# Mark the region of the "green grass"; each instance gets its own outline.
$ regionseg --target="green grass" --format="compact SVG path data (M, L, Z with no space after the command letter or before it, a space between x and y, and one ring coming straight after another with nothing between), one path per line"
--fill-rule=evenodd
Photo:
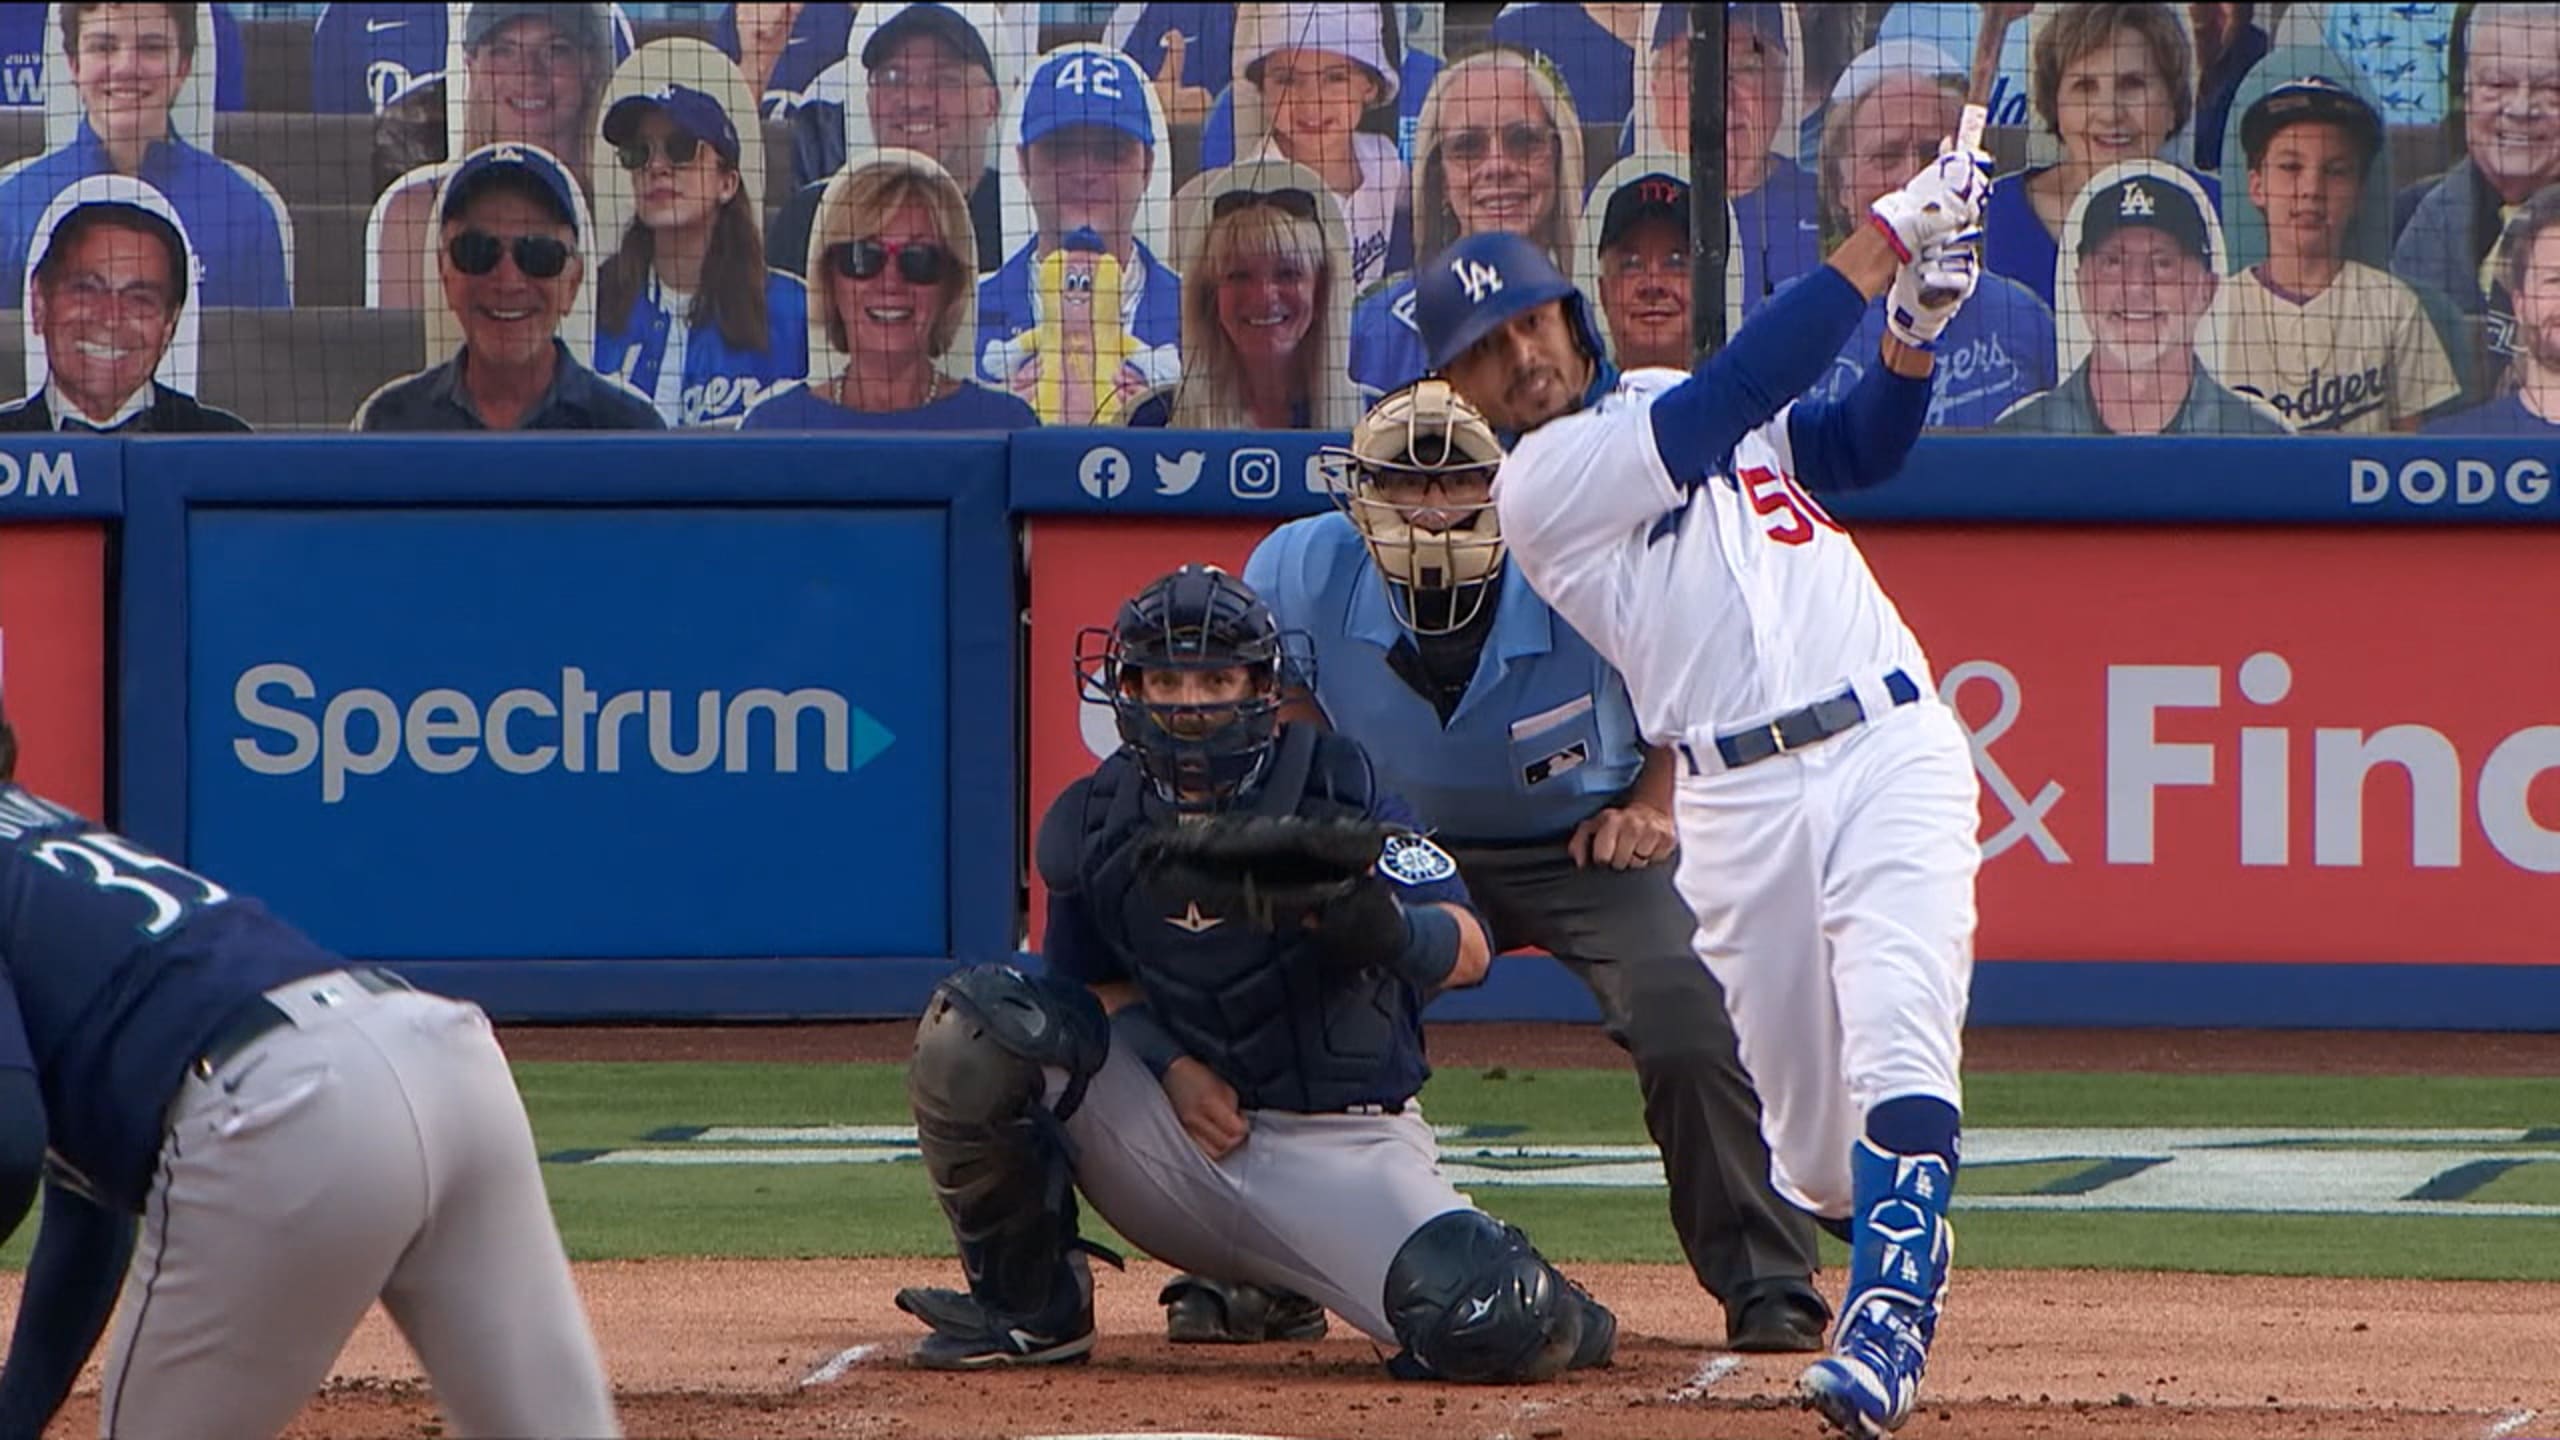
M1966 1265L2170 1269L2262 1274L2560 1280L2560 1218L1959 1211L1960 1252ZM656 1167L546 1163L545 1176L571 1254L582 1259L661 1255L769 1257L949 1255L951 1243L916 1163ZM2550 1081L2439 1077L2175 1076L2001 1073L1969 1080L1968 1123L1977 1126L2188 1126L2494 1128L2560 1124ZM902 1072L890 1065L526 1063L516 1073L545 1155L650 1144L662 1126L907 1124ZM1627 1144L1645 1140L1632 1076L1622 1071L1518 1071L1498 1067L1443 1070L1423 1097L1434 1124L1482 1127L1506 1139ZM1479 1189L1479 1204L1526 1227L1552 1257L1570 1261L1680 1262L1659 1191L1560 1187ZM1960 1193L1977 1196L2038 1193L2079 1173L2075 1162L1969 1168ZM2499 1176L2474 1197L2484 1202L2560 1204L2560 1163L2533 1163ZM28 1237L0 1249L0 1265L22 1265ZM1088 1234L1108 1244L1120 1241L1087 1213ZM1842 1263L1841 1248L1825 1239L1827 1264Z

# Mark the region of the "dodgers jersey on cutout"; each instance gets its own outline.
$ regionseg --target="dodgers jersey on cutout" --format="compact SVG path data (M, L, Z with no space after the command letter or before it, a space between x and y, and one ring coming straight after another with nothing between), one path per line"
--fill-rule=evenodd
M1498 473L1493 491L1509 552L1540 595L1619 669L1630 689L1645 736L1656 743L1713 739L1839 693L1851 680L1902 667L1925 690L1934 688L1922 649L1845 531L1797 484L1788 427L1793 401L1736 444L1730 472L1688 490L1675 483L1657 448L1649 411L1660 394L1690 377L1673 369L1630 372L1595 405L1546 424L1517 441Z

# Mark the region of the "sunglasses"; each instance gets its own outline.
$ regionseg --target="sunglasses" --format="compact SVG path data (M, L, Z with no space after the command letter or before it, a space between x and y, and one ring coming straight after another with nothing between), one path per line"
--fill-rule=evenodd
M1480 162L1489 156L1497 139L1504 154L1513 161L1527 161L1543 158L1554 141L1555 131L1551 126L1531 121L1513 121L1500 126L1498 131L1480 127L1461 128L1448 134L1442 148L1448 157L1463 163Z
M901 278L915 285L932 285L944 279L952 262L951 252L935 242L885 243L873 237L838 243L827 250L827 261L837 274L853 280L868 280L881 274L894 257Z
M644 169L650 162L653 152L663 154L670 165L680 167L690 166L707 143L699 137L686 132L678 132L656 140L639 140L615 146L621 168L635 173Z
M516 268L529 279L546 280L561 275L573 251L568 244L548 236L520 235L513 238L511 246ZM484 231L473 229L457 234L448 245L448 255L456 269L466 275L479 276L493 272L511 243Z
M1212 219L1221 219L1243 210L1257 206L1269 206L1298 219L1312 221L1317 216L1317 201L1310 192L1298 187L1266 192L1239 189L1219 196L1212 204Z

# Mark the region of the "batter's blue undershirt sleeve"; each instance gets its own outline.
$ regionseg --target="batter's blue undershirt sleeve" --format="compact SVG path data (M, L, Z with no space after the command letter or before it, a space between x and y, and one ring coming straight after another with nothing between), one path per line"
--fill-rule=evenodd
M1821 378L1861 323L1870 302L1837 270L1825 264L1770 299L1716 355L1686 381L1660 394L1650 410L1657 448L1674 482L1689 488L1730 469L1730 453L1743 436L1769 420Z
M5 1364L0 1364L0 1440L34 1440L60 1406L110 1318L133 1249L135 1224L132 1216L104 1209L62 1184L47 1184L40 1231L29 1265Z
M1931 379L1904 377L1879 361L1847 393L1836 400L1802 403L1790 414L1788 427L1798 478L1807 489L1820 492L1855 490L1880 484L1897 474L1927 420L1932 390Z

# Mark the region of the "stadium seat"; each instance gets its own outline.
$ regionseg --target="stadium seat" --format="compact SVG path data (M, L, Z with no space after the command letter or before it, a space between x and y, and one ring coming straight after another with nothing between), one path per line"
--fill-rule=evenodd
M248 62L246 112L288 112L306 109L309 103L313 20L305 16L280 19L243 19L239 26L243 50Z
M360 306L363 302L362 244L371 202L325 204L295 204L290 206L295 238L295 294L298 305L309 307Z
M0 109L0 164L35 155L44 146L45 118L41 109Z
M419 312L389 312L339 307L295 310L209 310L202 315L201 400L236 413L258 430L312 429L342 432L365 397L387 380L423 368L423 318ZM327 356L326 364L294 363L282 357Z
M374 118L369 115L319 115L295 112L252 111L218 116L215 133L217 154L251 168L267 179L289 206L316 204L369 204L373 197L372 153Z

